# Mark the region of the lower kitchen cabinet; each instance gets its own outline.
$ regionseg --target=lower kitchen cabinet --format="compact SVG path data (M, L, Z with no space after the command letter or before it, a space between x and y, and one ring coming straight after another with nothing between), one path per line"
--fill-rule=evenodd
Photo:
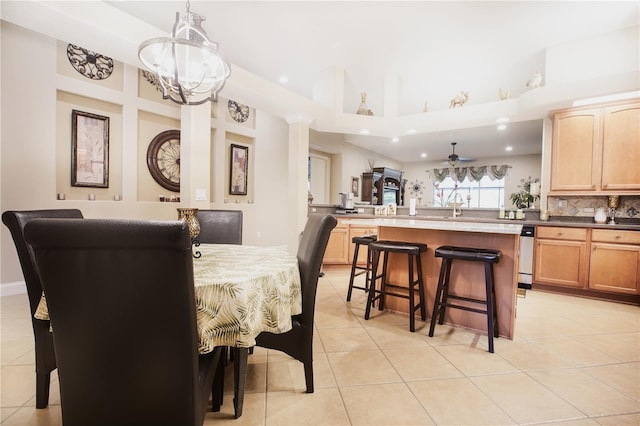
M612 292L631 294L640 294L640 232L593 229L591 238L590 261L588 285L589 289Z
M323 260L324 264L346 265L352 263L355 247L352 241L353 237L377 233L377 228L367 226L349 225L343 222L349 219L339 219L337 225L333 230L330 236ZM358 257L358 263L362 265L366 264L366 260L367 252L366 247L361 247Z
M616 300L640 304L640 232L625 230L537 226L536 231L536 239L534 253L534 264L533 285L543 290Z
M337 226L332 230L325 252L323 260L323 264L344 264L348 263L349 249L350 242L349 237L349 226L338 221Z
M536 231L536 238L534 256L534 272L533 279L534 283L539 283L578 288L584 288L586 283L586 277L588 257L587 246L587 230L583 228L538 227Z

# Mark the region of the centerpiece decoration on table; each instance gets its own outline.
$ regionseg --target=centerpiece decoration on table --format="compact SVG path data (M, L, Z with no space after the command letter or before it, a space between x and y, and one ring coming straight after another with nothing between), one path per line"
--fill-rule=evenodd
M178 214L178 219L185 222L188 226L191 239L192 243L195 247L199 247L200 243L197 238L199 234L201 229L199 221L197 216L198 210L197 208L177 208ZM200 258L202 254L197 249L193 254L193 258Z
M530 176L527 178L522 178L518 187L521 190L510 194L510 201L519 209L529 208L533 204L540 198L539 192L540 188L540 180L537 178L533 178Z

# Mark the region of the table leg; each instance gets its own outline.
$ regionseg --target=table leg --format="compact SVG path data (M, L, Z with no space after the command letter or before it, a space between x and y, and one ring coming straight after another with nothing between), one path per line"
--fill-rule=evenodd
M234 402L235 418L239 418L242 414L246 379L248 358L249 348L239 348L233 347L232 349L234 356Z

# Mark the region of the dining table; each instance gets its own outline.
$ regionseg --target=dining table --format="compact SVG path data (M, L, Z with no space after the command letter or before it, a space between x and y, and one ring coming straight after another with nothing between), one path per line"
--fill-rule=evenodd
M198 349L201 354L212 352L216 346L230 347L234 356L234 409L236 418L241 416L246 382L247 358L250 350L256 343L255 339L261 332L284 333L292 329L292 316L302 313L301 285L297 257L287 252L284 246L267 247L226 244L200 244L196 249L199 255L193 259L194 287L199 345ZM44 295L34 316L39 319L49 319ZM222 399L222 388L218 400L214 394L213 409L219 410Z

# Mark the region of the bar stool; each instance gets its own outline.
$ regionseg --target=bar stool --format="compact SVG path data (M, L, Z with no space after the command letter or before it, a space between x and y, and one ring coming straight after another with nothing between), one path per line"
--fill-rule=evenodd
M493 338L499 336L493 268L493 264L500 262L501 251L497 250L465 247L441 246L435 250L435 257L441 257L442 261L434 303L434 307L428 336L433 337L437 317L439 324L444 324L445 311L448 307L487 315L487 322L489 353L494 353ZM453 260L484 262L486 299L483 300L449 294L450 274ZM485 310L449 303L448 299L453 299L485 305Z
M410 332L415 332L415 311L420 309L421 319L426 321L426 307L422 271L421 254L426 252L427 244L392 241L376 241L369 244L369 248L372 261L372 273L365 315L365 320L369 319L371 307L375 300L379 300L378 308L383 311L385 296L391 296L409 299ZM408 287L388 282L387 278L388 258L389 253L406 254L408 259ZM377 273L381 253L383 254L382 269L381 275ZM420 302L416 307L415 303L416 285ZM380 290L376 290L376 281L381 278Z
M347 296L346 300L350 302L353 288L360 289L368 292L371 269L371 253L368 246L372 242L377 240L377 234L371 234L351 238L355 246ZM357 263L359 251L361 245L367 245L367 257L366 266L359 266ZM354 279L358 276L366 273L364 287L354 285Z

